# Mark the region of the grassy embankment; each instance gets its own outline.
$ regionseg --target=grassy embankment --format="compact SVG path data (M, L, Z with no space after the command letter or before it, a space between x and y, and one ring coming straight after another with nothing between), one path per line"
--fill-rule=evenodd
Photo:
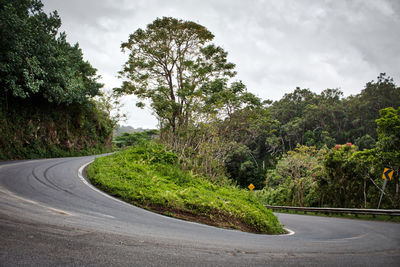
M238 229L250 232L272 234L284 233L282 226L270 210L267 210L251 192L232 185L216 185L205 178L188 171L182 171L178 165L176 155L167 151L163 146L149 143L125 150L106 157L98 158L87 168L87 176L93 184L104 191L129 203L169 216L226 228Z

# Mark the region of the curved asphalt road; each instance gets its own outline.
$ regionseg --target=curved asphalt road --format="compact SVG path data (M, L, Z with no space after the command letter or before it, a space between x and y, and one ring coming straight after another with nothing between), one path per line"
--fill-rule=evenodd
M245 233L233 230L227 230L166 217L123 203L95 190L79 178L78 171L81 166L93 160L94 156L88 157L0 162L0 266L82 266L218 266L249 266L264 265L283 266L287 265L298 266L400 266L400 223L378 222L296 215L278 214L279 220L288 228L295 231L294 235L273 236Z

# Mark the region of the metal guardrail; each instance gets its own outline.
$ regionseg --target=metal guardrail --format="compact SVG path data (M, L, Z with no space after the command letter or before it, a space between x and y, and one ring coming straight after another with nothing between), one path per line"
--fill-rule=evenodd
M351 214L356 216L360 214L365 215L371 215L374 217L377 215L384 215L392 217L396 216L400 216L400 210L396 210L374 209L365 209L343 208L328 208L306 207L302 207L280 206L275 206L265 205L266 208L278 211L281 210L301 212L305 213L310 212L329 214Z

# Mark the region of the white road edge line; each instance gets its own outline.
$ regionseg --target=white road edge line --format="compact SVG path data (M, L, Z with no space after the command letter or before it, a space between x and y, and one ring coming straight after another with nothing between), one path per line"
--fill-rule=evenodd
M295 234L295 232L287 228L284 228L284 231L285 229L288 233L287 234L283 234L283 236L290 236Z
M12 197L20 200L49 210L58 214L70 216L74 215L73 214L69 212L59 209L53 208L29 199L24 198L13 193L6 189L2 188L0 188L0 192L1 192Z
M108 198L123 204L128 206L131 207L133 206L130 204L113 197L98 189L88 182L84 176L83 175L83 171L85 167L94 162L94 160L91 161L81 166L78 171L78 178L86 185L90 188L98 193L99 193ZM111 215L106 215L109 216Z

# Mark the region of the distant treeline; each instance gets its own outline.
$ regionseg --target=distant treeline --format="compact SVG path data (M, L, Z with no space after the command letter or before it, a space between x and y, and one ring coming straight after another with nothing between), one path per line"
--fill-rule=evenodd
M296 149L297 145L313 146L318 149L325 148L333 148L337 144L353 143L361 150L374 148L378 139L377 126L376 121L379 117L379 110L389 107L397 109L400 105L400 88L396 86L393 80L382 73L376 81L368 82L360 94L344 98L342 92L337 89L327 89L318 94L314 93L308 89L297 88L291 93L285 95L280 101L270 102L266 107L249 110L244 108L225 120L223 124L232 126L226 133L226 138L236 141L236 145L228 154L226 165L231 176L243 186L250 183L256 183L258 188L263 187L266 169L275 166L276 160L289 151Z
M140 127L139 128L135 128L131 126L126 126L117 124L114 128L113 135L115 137L117 137L127 133L130 134L138 132L143 132L148 130L149 129L144 129Z
M268 108L272 117L276 122L265 139L264 148L272 154L279 155L275 162L260 181L264 181L265 187L259 195L267 204L303 206L361 207L376 208L381 193L383 169L388 168L394 170L393 178L386 190L383 200L383 208L400 208L399 180L400 160L400 89L385 73L379 75L377 81L368 82L360 94L344 98L341 91L328 89L319 94L297 88L294 92L286 95L280 100L272 103ZM256 148L254 145L252 152L257 157L261 155ZM244 180L249 183L251 179L248 175Z
M376 124L375 120L379 118L379 111L384 108L390 107L397 108L400 104L400 88L395 85L394 80L383 73L378 76L377 81L368 82L360 94L343 98L343 93L337 89L329 89L325 90L319 94L316 94L307 89L303 89L297 88L294 92L287 94L280 100L273 103L269 108L273 118L279 121L279 127L274 135L281 141L280 151L285 151L293 149L297 144L306 145L313 145L319 148L325 145L329 147L342 143L351 142L357 145L361 149L374 147L377 140Z

